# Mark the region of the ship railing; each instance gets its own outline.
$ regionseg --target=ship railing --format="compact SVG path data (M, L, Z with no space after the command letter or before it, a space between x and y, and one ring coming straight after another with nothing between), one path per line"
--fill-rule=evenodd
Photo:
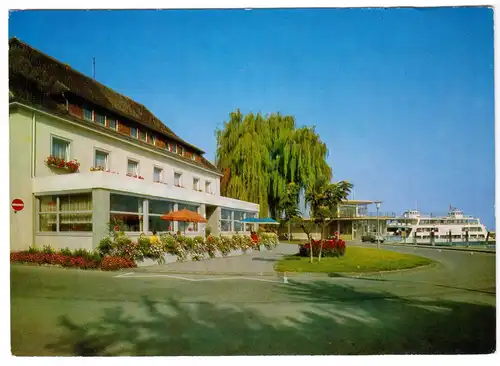
M374 212L368 212L360 213L356 214L352 212L340 212L339 215L340 218L355 218L372 217L376 218L378 213ZM393 218L397 217L395 212L379 212L377 216L385 218L388 217Z

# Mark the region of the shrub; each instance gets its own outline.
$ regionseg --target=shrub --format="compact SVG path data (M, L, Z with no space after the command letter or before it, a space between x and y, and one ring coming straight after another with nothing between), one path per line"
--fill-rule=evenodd
M218 244L218 248L221 253L223 256L227 256L231 250L232 248L232 240L230 237L224 236L221 235L219 238L220 240Z
M69 255L73 257L81 257L88 261L94 261L99 262L101 258L101 256L99 252L95 251L89 251L85 249L80 248L76 250L72 253L71 254L71 250Z
M158 261L159 265L165 262L165 258L164 257L165 252L161 243L157 242L159 243L152 243L148 249L147 255L144 256L148 256L147 257Z
M97 249L102 256L104 256L108 254L112 251L113 247L113 242L111 238L111 237L108 236L100 240L99 244L97 248Z
M132 242L132 240L123 233L116 234L116 236L113 243L111 252L108 254L111 256L116 256L123 257L135 260L142 260L144 257L144 253L140 249L138 243Z
M43 245L42 251L43 253L48 254L54 254L57 252L49 245L45 245L44 247Z
M27 252L30 253L39 253L40 251L41 250L33 246L30 246Z
M254 245L253 241L252 241L250 236L246 235L245 235L241 237L241 246L242 250L246 252L248 249L253 247Z
M130 259L122 257L109 256L105 256L107 257L104 257L101 263L101 268L102 270L113 271L118 270L124 268L132 268L136 267L136 265L134 261Z
M149 251L149 247L151 246L151 239L143 234L141 234L138 240L138 248L142 253L146 255Z
M191 237L185 237L185 244L187 249L191 251L195 248L195 242L193 238Z
M60 250L59 252L61 255L68 256L72 256L72 251L68 248L67 247L65 248Z
M216 236L209 235L206 240L205 243L205 249L208 254L210 258L214 258L216 252L220 245L220 241L219 237L214 237Z
M212 231L211 227L210 226L206 226L205 231L205 238L207 238L211 235Z
M270 250L274 248L278 243L278 236L276 233L264 232L260 234L260 243L264 245L265 245L266 249Z
M160 240L163 250L168 253L172 254L174 250L175 244L176 246L176 240L175 238L172 234L168 233L160 236Z

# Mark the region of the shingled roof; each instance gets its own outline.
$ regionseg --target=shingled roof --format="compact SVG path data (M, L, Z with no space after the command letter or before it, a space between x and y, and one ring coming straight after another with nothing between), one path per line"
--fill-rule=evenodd
M33 84L43 93L49 95L65 93L70 93L105 109L109 110L148 128L166 137L171 140L176 141L200 154L205 152L183 140L157 118L143 105L119 93L63 63L47 55L14 37L9 40L9 80L22 78ZM215 166L202 157L203 165L218 172Z

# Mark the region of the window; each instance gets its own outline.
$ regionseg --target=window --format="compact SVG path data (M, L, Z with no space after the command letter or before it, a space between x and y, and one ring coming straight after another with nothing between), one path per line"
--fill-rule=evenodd
M168 201L158 200L149 200L149 214L148 218L149 226L149 231L153 232L154 231L161 232L174 231L174 223L169 221L163 220L159 217L174 210L174 203Z
M244 231L248 231L249 232L253 230L253 224L245 224L245 226ZM258 215L255 213L246 213L245 216L245 218L254 218Z
M138 171L138 162L130 159L128 159L127 170L127 175L133 176L137 176L139 174Z
M242 211L234 211L227 209L221 209L221 231L226 232L234 231L236 232L247 231L251 231L252 227L251 224L245 224L240 221L248 217L256 217L256 213L249 213Z
M196 159L196 154L193 153L191 156L191 158L194 162Z
M91 121L93 120L93 111L91 109L83 108L83 115L84 119Z
M133 137L137 138L138 136L138 129L135 127L131 127L130 130L130 135Z
M52 137L51 155L55 157L64 159L65 161L69 160L69 148L70 142L56 137Z
M180 173L174 173L174 185L177 187L182 187L182 174Z
M108 153L103 151L97 150L95 150L94 164L94 168L101 170L108 170Z
M153 181L156 182L163 182L163 169L156 167L154 167L153 177Z
M198 191L199 189L199 181L201 181L197 178L193 178L193 190L194 190Z
M222 209L221 212L221 231L224 232L230 232L231 230L232 217L232 213L231 211L226 209Z
M140 139L144 141L148 140L147 139L147 134L146 132L141 130L140 133Z
M188 222L178 222L178 230L182 232L186 231L187 232L194 232L198 231L198 223ZM198 206L194 205L183 204L179 203L177 209L178 210L186 209L194 212L198 213Z
M94 114L95 123L96 122L102 125L105 125L105 116L100 114L96 112Z
M156 135L152 135L151 138L151 143L154 145L158 144L157 143L157 139Z
M174 143L170 143L169 146L169 150L174 153L177 153L177 145Z
M181 145L177 150L177 152L180 154L178 155L184 156L184 149Z
M119 222L124 224L126 228L126 231L133 232L143 232L143 200L144 199L132 196L115 194L110 194L110 221L113 223Z
M205 183L205 192L208 193L212 193L211 190L211 182L207 181Z
M116 119L112 118L107 118L109 128L116 130L117 128L117 123Z
M244 212L238 211L234 211L234 217L233 215L234 220L234 224L233 222L234 227L234 231L238 232L243 231L243 224L240 222L245 218L244 215L245 215Z
M92 193L82 193L84 194L42 196L38 198L39 203L38 208L38 230L41 232L66 232L70 231L85 232L92 232Z

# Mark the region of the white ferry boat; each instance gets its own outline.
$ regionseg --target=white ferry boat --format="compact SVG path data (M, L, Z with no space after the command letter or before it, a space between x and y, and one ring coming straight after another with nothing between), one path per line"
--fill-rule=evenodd
M387 225L387 233L395 238L399 237L403 240L419 243L430 243L432 234L434 243L473 242L483 242L487 239L488 233L485 225L481 224L480 220L471 216L465 216L461 210L450 207L450 210L446 216L436 217L423 215L417 210L409 210L403 213L403 215L389 221Z

